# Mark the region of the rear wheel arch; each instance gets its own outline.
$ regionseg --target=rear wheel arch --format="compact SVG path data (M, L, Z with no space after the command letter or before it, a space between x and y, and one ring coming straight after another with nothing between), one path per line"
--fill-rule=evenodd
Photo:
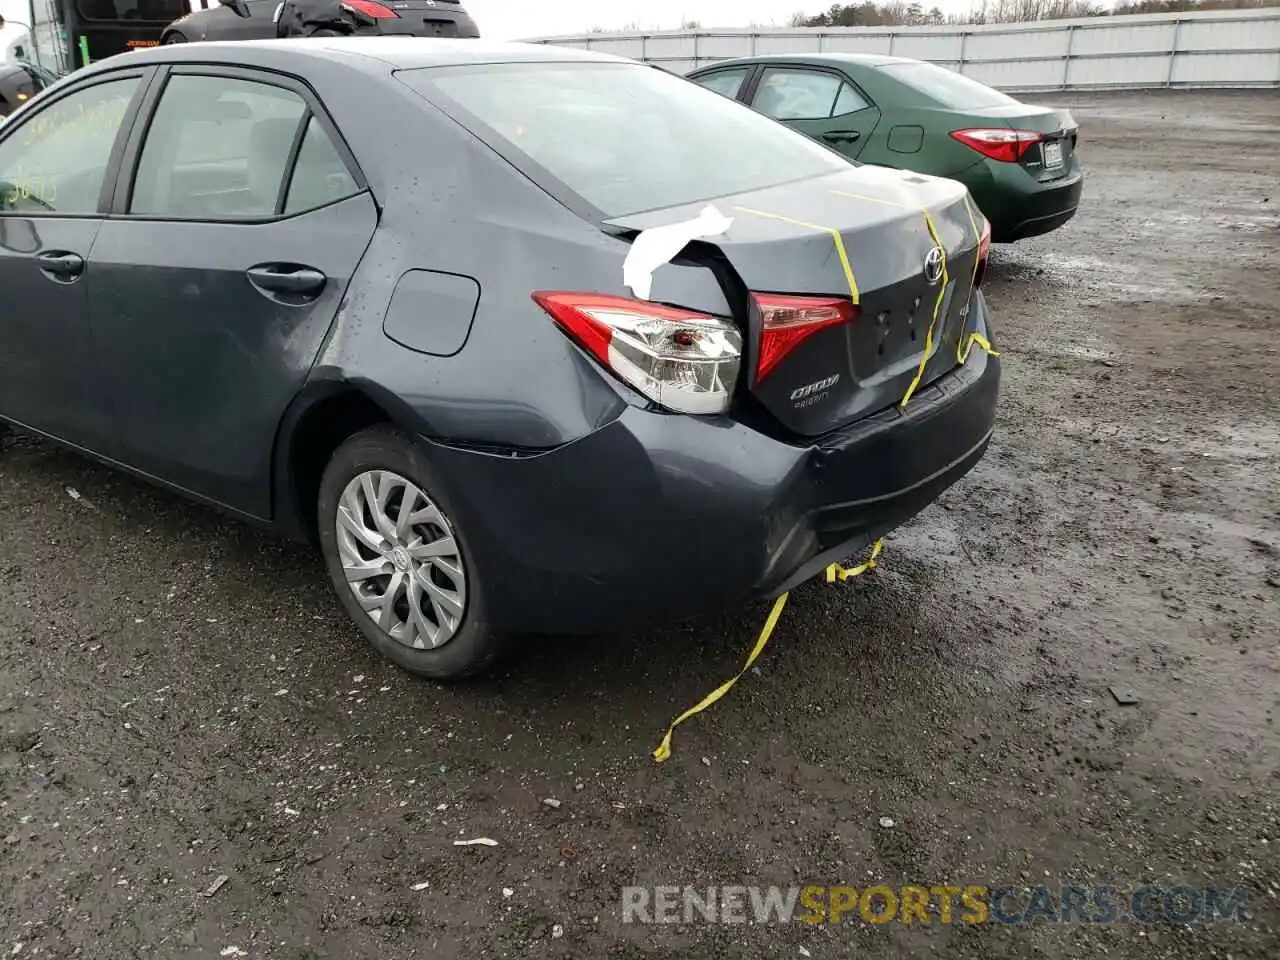
M323 474L335 451L350 437L363 430L379 424L395 425L395 418L364 391L350 384L341 383L326 386L300 398L286 415L277 439L275 457L275 522L284 532L299 539L318 542L316 506Z

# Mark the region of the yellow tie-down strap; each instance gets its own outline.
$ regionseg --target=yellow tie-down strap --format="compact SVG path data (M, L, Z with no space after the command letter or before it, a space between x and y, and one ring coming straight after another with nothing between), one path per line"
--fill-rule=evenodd
M652 754L654 761L661 763L669 759L672 753L671 745L675 728L687 720L707 709L726 695L743 675L753 666L764 650L775 629L790 594L785 592L777 598L755 643L742 668L731 678L712 691L698 703L681 714L671 722L661 742ZM836 563L826 569L826 579L828 583L850 579L874 569L883 546L883 537L876 542L868 560L854 568L845 568Z
M741 212L760 217L770 219L813 230L827 233L831 236L847 282L853 305L860 305L860 295L853 268L840 231L834 228L824 226L778 214L740 206L734 208Z
M977 345L992 357L999 357L999 352L995 350L987 338L976 331L969 331L967 338L963 331L957 343L957 360L960 365L964 365L973 346ZM965 207L971 224L980 245L981 241L981 232L978 227L973 212L968 193L965 193ZM975 255L974 270L971 286L970 297L976 283L979 259Z
M920 207L927 230L935 246L942 250L942 273L941 284L927 332L924 352L915 374L899 405L905 407L918 388L933 350L933 340L941 309L950 280L948 259L945 247L941 242L935 223L927 207ZM967 337L962 333L957 345L957 360L962 364L966 361L972 346L977 345L993 356L999 356L987 339L981 333L971 332ZM833 195L904 209L916 209L913 205L883 198L837 190L832 190ZM964 197L965 209L975 236L975 243L980 244L981 234L972 210L967 190ZM976 254L970 290L977 277L978 261Z
M656 763L665 762L672 754L672 739L676 727L710 707L723 698L756 662L769 642L788 600L789 592L777 598L755 643L742 668L731 678L712 691L698 703L674 718L652 756ZM927 334L924 353L913 379L900 403L904 408L918 387L931 353L936 325L950 280L948 259L932 216L926 207L920 209L933 244L942 250L942 281ZM800 220L783 215L744 207L735 207L741 212L828 233L832 238L848 284L853 304L860 304L860 298L853 268L841 235L837 229ZM828 584L845 581L875 570L885 542L882 537L875 543L868 560L850 569L834 563L826 568L825 579ZM999 356L985 336L971 331L966 339L963 335L958 345L958 360L962 365L975 344L993 356ZM909 209L908 205L885 199L837 191L831 191L840 196ZM978 243L981 236L966 193L965 206ZM973 279L976 280L978 262L975 254Z

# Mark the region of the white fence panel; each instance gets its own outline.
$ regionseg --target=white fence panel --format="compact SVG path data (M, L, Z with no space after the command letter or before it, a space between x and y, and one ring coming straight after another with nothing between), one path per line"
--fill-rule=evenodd
M876 54L889 55L894 37L890 34L860 34L841 32L839 33L828 33L820 37L820 51L825 52ZM802 41L807 38L793 37L794 41Z
M1233 84L1241 74L1261 76L1270 75L1280 77L1280 52L1269 54L1214 53L1189 57L1178 57L1174 62L1170 80L1173 85L1188 86L1217 86Z
M1067 87L1106 86L1110 87L1133 86L1160 86L1167 81L1169 59L1160 57L1114 57L1071 60L1068 66Z
M963 37L957 35L919 34L903 34L895 37L893 55L937 62L943 61L960 62L963 56L962 49Z
M1167 23L1084 29L1077 31L1072 49L1072 56L1109 56L1114 57L1138 51L1168 52L1172 50L1177 24Z
M1067 54L1070 31L1062 29L1031 31L1003 31L986 33L974 33L967 38L965 57L969 60L1010 62L1016 63L1039 57L1062 58Z
M781 36L765 34L756 38L756 48L757 54L791 54L814 52L813 39L808 37L790 36Z
M552 38L536 41L578 47L651 62L675 72L685 73L718 60L755 55L827 52L889 54L931 61L998 88L1014 90L1172 86L1280 86L1280 8L1094 18L1021 24L953 26L690 31Z
M1266 47L1280 50L1280 17L1272 19L1246 23L1214 22L1195 23L1193 30L1183 25L1179 33L1178 50L1248 50Z

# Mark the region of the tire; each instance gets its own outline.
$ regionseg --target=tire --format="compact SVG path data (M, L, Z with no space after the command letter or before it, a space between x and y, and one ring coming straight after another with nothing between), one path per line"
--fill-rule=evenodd
M318 534L325 563L339 600L366 640L381 654L410 673L437 680L458 680L488 671L507 649L506 638L490 628L483 588L458 515L438 473L430 465L421 446L405 433L389 426L378 426L354 434L336 450L323 475L318 500ZM393 529L405 496L410 496L419 519L406 533ZM432 543L431 560L412 555ZM370 502L381 504L381 522L374 518ZM383 601L394 585L394 602L388 607ZM357 574L349 583L348 567ZM349 520L340 524L340 509Z
M179 31L171 31L170 33L166 34L162 43L166 45L171 44L184 43L189 42L187 37Z

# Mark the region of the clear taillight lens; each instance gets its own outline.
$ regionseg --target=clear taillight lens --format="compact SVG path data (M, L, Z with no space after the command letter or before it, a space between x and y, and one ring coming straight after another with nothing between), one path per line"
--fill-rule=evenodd
M786 356L810 336L828 327L851 322L856 318L858 310L848 299L753 293L752 296L761 318L761 340L756 366L755 379L757 384Z
M950 136L987 157L1002 162L1018 162L1029 149L1044 138L1040 132L1002 128L974 128L952 131Z
M991 226L989 221L984 218L982 231L978 248L978 262L975 273L974 287L980 286L984 278L988 263L991 243Z
M673 411L690 414L720 414L729 408L741 361L742 341L740 332L731 321L662 304L599 293L559 292L536 292L532 297L558 325L606 368L658 404Z

